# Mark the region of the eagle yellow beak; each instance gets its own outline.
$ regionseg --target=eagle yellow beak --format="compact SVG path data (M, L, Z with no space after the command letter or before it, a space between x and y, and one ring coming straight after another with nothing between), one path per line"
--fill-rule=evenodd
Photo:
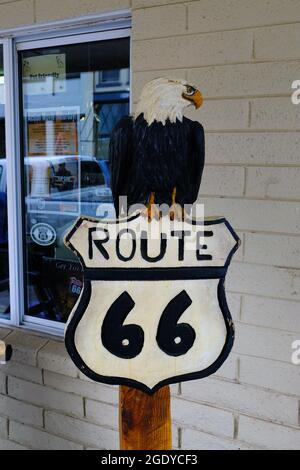
M197 91L190 97L192 102L193 102L196 109L197 109L202 105L203 101L203 97L200 91L199 90L195 90Z
M195 107L197 109L202 105L203 101L203 97L201 93L197 88L192 94L184 93L182 94L183 98L184 98L191 102Z

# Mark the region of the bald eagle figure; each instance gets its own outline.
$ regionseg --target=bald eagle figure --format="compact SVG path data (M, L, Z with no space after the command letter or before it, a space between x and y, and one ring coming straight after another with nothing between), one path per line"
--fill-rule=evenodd
M193 204L197 198L203 172L205 151L203 126L198 122L193 121L183 116L183 109L192 104L196 109L202 105L202 95L195 87L182 80L174 80L166 78L158 78L147 83L143 89L134 116L125 116L118 122L111 135L109 151L109 155L111 170L111 187L117 217L122 211L119 202L119 196L127 196L127 205L142 204L146 206L149 220L156 215L157 205L166 204L170 207L170 219L184 216L182 209L185 204Z

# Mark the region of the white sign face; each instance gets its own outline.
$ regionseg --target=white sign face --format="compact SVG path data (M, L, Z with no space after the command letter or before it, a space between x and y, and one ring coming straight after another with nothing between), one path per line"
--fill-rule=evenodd
M221 366L231 350L234 337L234 328L225 298L224 279L232 256L238 247L239 239L225 218L201 221L188 220L170 222L169 217L149 222L138 213L128 218L117 221L108 221L80 217L64 242L80 257L84 270L84 287L66 326L65 340L67 349L72 359L79 369L90 378L99 382L129 385L150 393L167 384L204 377L213 373Z

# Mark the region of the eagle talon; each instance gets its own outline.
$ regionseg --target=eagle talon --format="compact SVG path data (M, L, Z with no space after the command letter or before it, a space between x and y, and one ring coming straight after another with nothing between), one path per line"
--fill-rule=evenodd
M155 193L153 192L150 193L149 201L145 209L145 210L142 211L142 215L143 215L148 218L148 220L149 224L152 220L154 218L159 221L162 215L161 212L158 207L155 203Z
M161 216L161 213L157 205L153 204L148 204L141 214L146 217L147 217L149 224L152 220L153 219L160 220Z
M185 212L184 210L179 204L175 203L176 204L172 204L169 211L169 216L171 221L177 220L180 221L184 221L185 217Z

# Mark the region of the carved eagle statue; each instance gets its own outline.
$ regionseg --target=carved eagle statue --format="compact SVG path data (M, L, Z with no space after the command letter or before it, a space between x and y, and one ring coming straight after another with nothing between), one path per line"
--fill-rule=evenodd
M146 212L149 222L153 217L160 216L158 205L168 204L171 221L175 218L184 218L183 206L187 204L192 205L197 198L204 165L205 154L204 131L202 125L183 116L183 110L188 106L200 107L203 101L201 92L195 87L182 80L177 80L166 78L157 78L147 83L142 90L134 115L122 117L113 130L110 141L109 156L111 171L111 187L117 218L122 211L119 200L120 196L127 196L127 207L140 203L146 206Z

